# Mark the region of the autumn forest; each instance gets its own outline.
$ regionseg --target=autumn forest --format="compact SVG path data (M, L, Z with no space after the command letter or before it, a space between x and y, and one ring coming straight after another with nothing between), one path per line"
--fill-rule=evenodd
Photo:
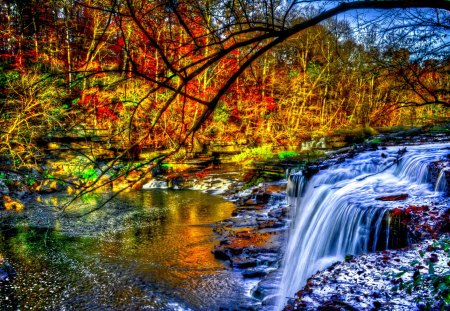
M76 1L10 0L0 4L0 123L2 134L0 154L17 165L39 161L44 156L39 144L49 136L94 130L106 144L112 144L128 157L137 158L142 148L177 151L181 148L207 144L211 141L254 145L265 144L296 146L312 137L322 137L338 129L422 125L448 118L450 102L450 67L448 32L450 21L447 1L431 1L426 5L412 1L408 10L401 1L361 1L340 3L316 1L183 1L82 0Z

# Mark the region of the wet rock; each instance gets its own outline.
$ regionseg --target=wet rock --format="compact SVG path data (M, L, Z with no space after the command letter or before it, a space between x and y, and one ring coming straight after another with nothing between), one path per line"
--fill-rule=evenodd
M243 213L250 211L262 211L266 209L266 206L262 205L250 204L248 205L240 206L236 209L240 212Z
M260 204L267 204L271 198L272 194L268 191L265 191L257 193L256 198L256 199L259 203Z
M382 307L382 303L378 301L374 301L373 304L376 309L380 309Z
M247 257L234 257L230 259L231 265L232 267L237 268L249 268L256 267L257 265L257 261L255 258Z
M256 227L257 225L256 219L253 218L255 217L249 217L245 216L247 217L241 217L232 219L232 223L231 225L235 228L243 228Z
M285 199L285 183L278 185L263 184L251 189L247 189L240 193L235 194L232 198L237 204L236 210L232 212L233 217L219 223L214 231L221 235L220 245L215 246L213 252L216 258L228 260L232 268L239 269L245 279L258 278L264 280L271 279L266 283L260 283L254 292L253 296L266 306L271 306L273 301L267 299L263 303L262 299L276 293L278 281L276 283L269 275L277 268L280 261L281 243L284 237L284 229L286 225L285 218L288 214Z
M272 266L279 262L280 258L280 256L276 253L272 253L274 254L265 254L261 255L257 258L258 264L258 265L271 266Z
M257 205L258 203L256 199L249 199L245 201L244 204L245 205Z
M281 221L275 218L269 218L267 219L257 220L258 224L258 229L273 228L280 228L285 226L285 222L283 221Z
M218 246L216 246L212 251L213 255L214 253L215 258L222 260L226 260L230 259L230 256L228 251L226 248Z
M268 273L266 269L260 268L254 268L252 269L246 269L246 270L242 272L243 277L246 278L257 278L266 276Z
M237 209L236 209L232 212L232 216L235 217L241 214L243 212L241 210Z
M407 194L397 194L395 195L385 196L376 198L376 200L385 201L402 201L407 199L409 195Z
M224 245L215 246L212 252L217 259L222 259L227 260L232 258L236 256L240 256L242 254L244 250L242 247L230 245L222 244Z
M279 219L286 215L283 208L275 208L277 209L273 209L268 212L268 216L272 218L276 218Z
M355 308L349 304L339 300L333 300L325 302L323 305L322 305L317 308L317 310L326 311L339 311L343 310L354 311L359 311L357 310L359 309Z
M221 307L220 306L219 311L255 311L260 310L259 305L258 307L259 301L254 301L253 303L251 302L246 305L245 304L243 305L228 307Z

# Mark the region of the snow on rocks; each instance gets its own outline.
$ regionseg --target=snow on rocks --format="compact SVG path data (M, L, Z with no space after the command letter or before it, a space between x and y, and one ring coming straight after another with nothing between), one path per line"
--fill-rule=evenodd
M376 310L422 310L425 306L426 301L433 300L431 310L440 310L440 301L434 301L430 291L425 289L419 290L413 290L410 295L403 289L398 289L400 283L408 282L413 279L416 269L421 275L429 272L428 262L433 258L435 271L448 268L449 257L443 249L434 246L435 241L426 241L412 246L406 250L391 250L354 257L349 257L346 261L336 263L327 269L317 273L308 279L306 286L296 294L295 298L291 299L285 310Z

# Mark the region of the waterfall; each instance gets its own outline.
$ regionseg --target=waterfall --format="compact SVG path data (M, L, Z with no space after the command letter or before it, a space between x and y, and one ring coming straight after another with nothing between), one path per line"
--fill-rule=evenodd
M376 250L378 244L387 247L388 232L383 232L387 241L378 241L382 228L388 231L388 226L382 224L386 220L385 213L388 209L405 204L414 204L420 197L437 195L430 184L431 177L428 171L428 163L444 158L449 152L450 144L437 144L435 145L409 146L406 151L397 147L390 147L385 150L370 151L361 153L352 158L318 173L308 180L300 173L290 176L288 184L288 201L292 209L289 236L285 254L277 310L281 310L287 298L293 298L296 292L302 288L310 276L335 262L344 260L346 255L354 255ZM378 200L384 196L392 196L407 193L406 202L401 202Z
M444 192L448 189L448 185L446 177L447 172L450 170L450 168L446 167L440 170L435 186L435 192Z

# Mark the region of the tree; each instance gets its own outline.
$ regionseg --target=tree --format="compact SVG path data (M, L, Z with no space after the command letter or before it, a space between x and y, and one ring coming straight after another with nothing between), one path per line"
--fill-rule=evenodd
M436 73L446 78L445 67L437 68L431 60L405 60L399 54L400 46L379 45L382 40L393 42L414 42L406 48L418 47L430 28L435 39L449 27L450 1L401 1L397 0L377 1L278 1L158 0L88 0L66 1L60 0L43 7L41 18L30 20L18 4L24 1L9 1L2 5L2 50L6 67L16 69L16 62L9 61L11 55L19 57L26 41L15 39L25 25L35 25L28 34L27 50L39 51L43 69L66 81L65 90L72 99L67 105L69 111L76 112L81 127L104 127L110 132L107 141L119 141L121 151L100 176L105 174L122 158L137 158L143 146L167 149L173 154L183 147L193 146L193 134L201 131L205 139L212 137L219 131L222 139L230 139L243 132L247 135L258 129L259 139L276 129L287 129L284 120L296 131L308 127L332 128L337 123L369 125L385 104L404 104L412 97L400 91L403 82L422 102L408 102L412 105L429 103L448 105L447 81L436 83L431 77ZM334 23L329 19L343 13L360 10L381 10L380 17L400 16L401 24L383 23L391 26L370 45L348 35L353 23ZM393 89L383 82L383 73L392 78L394 72L396 78ZM294 97L288 98L286 84L298 88ZM18 23L9 17L22 14L24 23ZM32 10L40 6L40 1L28 1ZM379 57L378 70L370 57ZM289 134L270 138L280 142ZM288 68L294 64L299 67L296 73ZM449 50L445 40L440 50ZM151 159L141 165L156 165ZM232 135L223 135L225 129L233 131ZM442 55L433 58L441 61Z
M253 64L268 51L304 30L340 13L361 9L384 9L429 8L450 10L449 1L430 1L426 3L419 1L354 1L339 3L334 7L326 5L313 16L302 16L303 1L295 1L287 3L267 1L247 3L236 2L210 3L208 18L204 13L200 3L196 1L166 1L146 10L140 1L125 1L124 6L125 10L116 13L129 16L136 28L140 30L148 45L155 49L163 67L159 79L155 79L144 72L139 65L139 60L131 60L135 65L131 73L149 80L156 84L155 89L164 88L171 94L151 123L156 124L179 95L183 96L195 103L202 105L202 112L192 122L184 135L177 138L177 146L183 145L192 134L200 128L239 78ZM190 85L194 84L196 78L213 68L218 68L220 63L233 58L238 50L240 56L237 64L228 67L229 76L217 81L215 90L211 95L204 97L191 91ZM162 10L166 14L171 36L168 40L173 44L175 39L179 44L179 49L168 48L155 37L155 27L147 18L149 12L153 13ZM204 29L198 33L193 27ZM192 55L202 55L192 60ZM150 132L155 127L150 127Z

